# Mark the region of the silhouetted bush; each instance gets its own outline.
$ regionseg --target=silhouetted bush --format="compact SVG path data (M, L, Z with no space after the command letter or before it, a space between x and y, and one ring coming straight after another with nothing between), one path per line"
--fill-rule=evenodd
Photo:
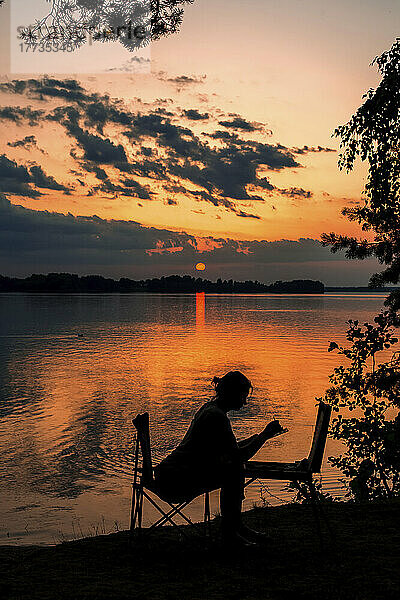
M330 433L331 437L344 443L347 449L340 456L328 458L331 464L337 467L348 477L349 493L357 500L363 500L392 497L400 494L400 355L397 351L388 362L377 362L381 353L393 347L399 341L394 335L390 311L382 311L374 320L374 324L366 323L362 326L356 321L348 320L347 339L351 344L347 349L332 341L328 351L336 350L350 362L347 368L342 365L336 368L330 378L332 385L325 393L324 401L330 404L337 415L331 424ZM349 416L354 411L354 416Z

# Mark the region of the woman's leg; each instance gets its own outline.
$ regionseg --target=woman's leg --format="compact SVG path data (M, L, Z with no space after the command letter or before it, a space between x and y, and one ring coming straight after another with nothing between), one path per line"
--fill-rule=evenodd
M227 466L222 477L220 496L220 506L222 521L222 530L224 535L228 535L233 534L239 530L241 525L241 517L242 501L244 497L244 468L243 463L238 461Z

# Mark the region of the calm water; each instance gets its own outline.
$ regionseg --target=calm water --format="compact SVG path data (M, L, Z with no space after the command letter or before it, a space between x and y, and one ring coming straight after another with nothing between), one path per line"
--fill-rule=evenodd
M150 412L155 461L166 455L180 440L197 408L212 395L211 378L232 369L242 370L253 381L254 393L251 401L241 412L232 415L233 428L238 438L257 432L274 416L290 429L288 433L267 443L256 458L268 460L298 460L308 454L316 411L314 398L322 395L328 384L328 376L339 360L338 355L326 352L330 340L343 341L347 318L371 319L382 306L384 296L376 294L327 294L323 296L281 295L99 295L4 295L0 297L0 477L0 543L54 543L64 539L125 528L128 524L131 489L133 434L132 417L144 409ZM291 498L281 482L266 482L267 490L254 483L247 491L246 508L264 497L273 504ZM341 494L337 472L325 465L323 481L326 490ZM200 518L201 503L194 502L191 515ZM337 451L330 442L327 455ZM219 509L215 495L211 510Z

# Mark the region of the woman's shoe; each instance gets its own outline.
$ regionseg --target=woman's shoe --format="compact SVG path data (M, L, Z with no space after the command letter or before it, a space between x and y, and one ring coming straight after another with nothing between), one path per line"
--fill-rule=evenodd
M232 550L244 548L253 548L257 547L257 543L245 537L240 533L235 531L228 534L222 535L222 542L224 546L228 549L232 549Z
M271 541L271 537L267 534L263 532L252 529L242 524L240 527L238 532L240 536L254 543L268 543Z

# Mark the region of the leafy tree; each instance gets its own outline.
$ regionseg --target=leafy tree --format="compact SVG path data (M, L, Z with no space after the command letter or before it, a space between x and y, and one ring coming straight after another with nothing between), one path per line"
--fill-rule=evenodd
M151 19L152 38L154 41L166 35L177 32L182 22L184 10L182 6L184 4L193 3L195 0L151 0L152 21Z
M336 350L349 361L349 366L337 366L330 378L331 386L323 396L337 414L331 425L330 436L345 443L345 452L339 456L330 458L331 463L342 470L349 479L350 492L358 500L387 497L400 494L400 353L394 353L390 360L378 358L397 344L393 326L399 326L400 291L392 291L385 302L389 310L382 310L372 324L349 320L347 335L350 346L345 348L331 341L329 351ZM342 212L350 220L358 223L369 236L361 239L332 233L322 235L322 242L334 252L345 248L347 258L356 259L375 257L385 267L383 271L372 276L369 283L371 287L398 283L400 278L400 154L399 145L400 123L400 37L390 49L374 60L382 76L381 81L376 89L371 89L364 95L365 101L348 123L337 128L334 135L340 138L342 151L339 158L339 168L351 171L358 157L369 165L362 205L344 208Z
M342 212L348 219L359 223L364 231L372 233L373 239L351 237L331 233L322 235L322 242L324 246L330 245L333 252L346 248L347 259L363 259L374 256L386 267L382 272L373 275L370 280L370 286L376 287L390 283L395 284L399 282L400 276L400 150L399 145L400 123L400 38L397 38L390 50L375 58L372 64L376 64L382 76L381 81L376 89L370 89L364 96L365 102L352 117L348 123L337 128L333 134L341 139L342 152L339 158L339 169L352 170L357 158L368 163L368 175L364 192L363 205L344 208ZM385 303L395 312L400 306L400 292L392 292Z
M336 368L330 377L331 387L327 390L323 399L330 404L337 415L331 423L330 436L345 443L346 451L338 457L330 457L329 461L348 477L350 490L355 499L362 500L391 497L400 493L400 353L395 353L389 361L378 363L378 357L397 343L389 311L382 311L374 320L374 324L366 323L359 325L358 321L348 320L349 327L346 338L351 344L347 349L332 341L328 351L336 350L350 362L347 368L342 365Z
M50 44L61 41L76 49L87 42L90 33L94 40L102 42L117 40L129 50L134 50L147 44L151 41L177 32L183 20L184 5L195 2L193 0L51 0L52 6L48 14L33 26L22 30L21 37L27 45L32 45L38 42Z

